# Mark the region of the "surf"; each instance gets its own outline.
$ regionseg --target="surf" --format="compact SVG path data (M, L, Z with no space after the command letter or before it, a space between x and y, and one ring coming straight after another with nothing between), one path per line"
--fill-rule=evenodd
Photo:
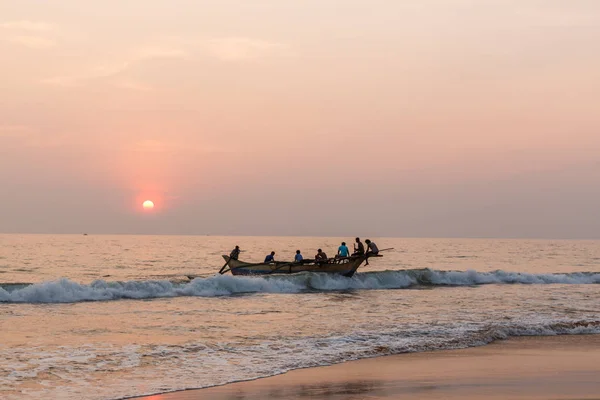
M196 278L187 283L162 280L128 281L124 282L97 280L89 284L81 284L65 278L53 281L33 284L0 284L0 303L71 303L93 301L137 300L159 298L190 297L211 297L266 293L295 294L310 292L319 292L353 290L386 290L428 287L476 286L495 284L532 284L536 285L557 284L569 285L578 284L600 284L600 273L592 272L577 272L565 274L538 274L498 271L489 272L467 271L446 271L425 269L374 271L356 274L351 278L319 273L303 273L285 276L239 277L220 275Z

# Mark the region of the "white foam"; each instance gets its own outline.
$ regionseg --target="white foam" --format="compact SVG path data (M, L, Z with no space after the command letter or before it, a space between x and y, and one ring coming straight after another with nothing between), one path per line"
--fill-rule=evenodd
M285 276L253 277L236 277L229 275L217 275L206 278L197 278L186 284L179 284L164 280L160 281L145 281L111 282L101 280L95 281L89 285L80 284L64 278L56 281L35 284L9 291L0 287L0 302L17 303L69 303L85 301L101 301L125 299L141 299L189 296L210 297L249 293L296 293L307 291L364 290L399 289L417 286L465 286L489 284L600 284L600 273L542 274L533 274L497 271L493 272L461 271L442 271L427 269L414 270L384 271L361 273L349 278L335 275L307 273Z
M315 337L268 339L252 344L226 342L209 345L199 342L192 342L181 345L82 346L77 348L62 346L52 349L30 348L26 349L7 349L2 354L4 360L12 360L10 368L15 372L0 378L0 387L17 385L25 380L46 375L50 372L61 379L49 387L40 389L27 389L29 398L59 398L68 400L81 398L83 393L90 399L122 398L137 395L147 395L177 390L198 388L280 374L294 369L326 365L375 356L479 346L512 336L600 333L600 320L570 320L560 319L555 321L541 320L536 321L526 320L485 325L454 323L446 325L404 326L394 330L350 332L346 335ZM107 385L95 386L93 391L89 392L89 377L98 372L119 372Z

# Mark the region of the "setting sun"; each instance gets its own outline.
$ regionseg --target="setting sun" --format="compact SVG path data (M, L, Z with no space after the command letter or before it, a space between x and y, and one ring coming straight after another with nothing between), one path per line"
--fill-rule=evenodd
M150 210L154 208L154 203L152 201L148 200L147 200L143 202L143 205L142 205L145 210Z

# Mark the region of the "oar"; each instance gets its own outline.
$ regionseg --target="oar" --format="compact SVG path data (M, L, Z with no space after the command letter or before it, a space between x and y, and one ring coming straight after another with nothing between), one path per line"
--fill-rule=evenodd
M222 272L220 271L221 274L224 274L230 271L239 269L246 268L259 265L263 265L266 263L245 263L242 265L240 265L236 267L231 267L228 269ZM227 262L221 270L223 270L224 267L227 266L228 263ZM286 264L282 266L289 265L290 264Z
M365 266L371 265L368 263L368 259L371 255L371 257L383 257L379 255L379 252L386 251L394 250L394 248L385 248L387 249L383 249L379 250L377 254L369 254L367 251L365 254L365 262L366 262Z
M225 269L228 265L231 259L232 258L227 258L227 260L226 262L223 266L219 271L219 274L223 274L229 271L224 271Z
M224 274L230 271L239 269L245 267L249 266L247 265L240 265L242 266L235 267L231 267L228 269L222 272L219 273Z

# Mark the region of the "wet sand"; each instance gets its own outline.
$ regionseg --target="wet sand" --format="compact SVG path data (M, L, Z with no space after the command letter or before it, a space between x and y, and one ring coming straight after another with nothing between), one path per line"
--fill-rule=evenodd
M205 399L228 400L289 399L513 399L600 399L600 335L515 338L476 348L389 356L349 362L331 366L297 370L278 376L204 389L184 391L161 395L142 397L146 400L196 400Z

